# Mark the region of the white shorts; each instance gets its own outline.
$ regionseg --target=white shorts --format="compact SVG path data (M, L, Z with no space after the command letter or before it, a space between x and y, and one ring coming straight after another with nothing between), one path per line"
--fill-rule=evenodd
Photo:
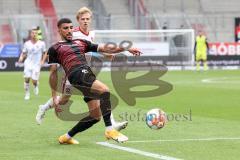
M24 67L24 78L32 78L34 80L39 80L40 74L40 67L36 67L32 68Z

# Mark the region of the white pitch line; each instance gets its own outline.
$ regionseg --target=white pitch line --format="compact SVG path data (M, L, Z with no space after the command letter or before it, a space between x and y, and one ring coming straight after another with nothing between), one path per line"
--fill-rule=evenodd
M218 78L212 78L202 79L201 81L204 83L221 83L225 82L225 83L228 81L223 81L229 79L228 77L220 77Z
M212 78L202 79L201 82L206 83L232 83L230 84L235 83L233 84L238 83L239 83L239 77L221 77L217 78Z
M180 159L168 156L158 154L144 151L139 150L134 148L119 146L120 145L111 144L107 142L97 142L97 144L111 148L117 149L125 151L132 153L138 154L141 155L148 157L154 158L162 160L183 160L181 159Z
M219 138L207 138L191 139L167 139L163 140L165 139L161 140L146 140L132 141L128 141L128 143L144 143L159 142L179 142L194 141L212 141L227 140L240 140L240 137L231 137L227 138L221 137L217 137Z

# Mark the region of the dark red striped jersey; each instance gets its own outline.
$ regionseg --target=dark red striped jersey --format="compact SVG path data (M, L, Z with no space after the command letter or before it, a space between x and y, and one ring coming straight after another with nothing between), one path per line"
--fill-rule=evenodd
M73 68L85 65L87 65L87 62L85 57L85 53L90 52L97 52L98 45L96 44L94 44L89 41L81 39L75 39L71 41L62 41L58 42L50 47L48 51L49 59L48 58L48 63L51 64L57 63L61 65L64 69L67 75L71 72Z

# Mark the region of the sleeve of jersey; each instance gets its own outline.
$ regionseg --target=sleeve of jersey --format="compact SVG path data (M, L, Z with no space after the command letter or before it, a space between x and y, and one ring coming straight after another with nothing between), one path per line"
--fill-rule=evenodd
M97 52L98 46L98 44L91 43L90 41L85 41L87 45L87 51L85 52Z
M54 64L58 63L57 57L57 53L55 49L52 47L50 47L47 54L48 54L48 64Z

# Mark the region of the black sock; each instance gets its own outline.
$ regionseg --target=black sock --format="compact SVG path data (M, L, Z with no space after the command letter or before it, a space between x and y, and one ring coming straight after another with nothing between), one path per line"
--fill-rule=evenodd
M99 120L96 119L89 116L88 116L84 118L77 123L68 133L68 135L72 137L78 133L83 131L89 128L99 121Z
M110 93L108 92L104 92L104 93L100 95L100 107L102 114L104 122L106 127L109 126L111 126L112 125L110 117L111 115L111 108L110 97Z

